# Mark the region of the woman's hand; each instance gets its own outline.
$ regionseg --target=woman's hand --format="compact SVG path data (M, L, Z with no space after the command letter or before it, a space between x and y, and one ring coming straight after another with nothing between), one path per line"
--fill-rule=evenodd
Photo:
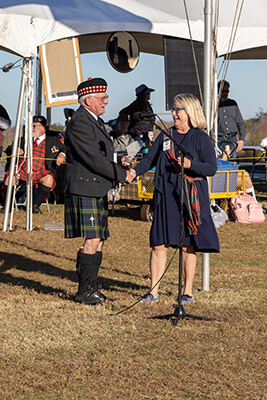
M186 157L184 157L184 168L189 169L191 168L191 160ZM181 157L178 157L177 160L179 166L183 165L182 164L181 161Z

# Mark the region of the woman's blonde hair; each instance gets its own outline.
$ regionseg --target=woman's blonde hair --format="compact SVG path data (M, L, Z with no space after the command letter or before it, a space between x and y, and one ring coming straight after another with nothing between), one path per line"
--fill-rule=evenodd
M193 128L204 129L206 128L206 122L204 114L201 105L199 101L194 95L190 94L179 94L174 97L174 106L182 108L184 108L187 113L188 114L191 125Z

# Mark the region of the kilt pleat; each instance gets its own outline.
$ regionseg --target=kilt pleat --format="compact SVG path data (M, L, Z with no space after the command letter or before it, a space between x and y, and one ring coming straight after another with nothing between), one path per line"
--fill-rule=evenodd
M108 204L106 198L95 198L82 196L71 194L65 194L65 237L68 238L82 237L90 239L91 238L100 238L104 240L108 239L109 235L108 222Z

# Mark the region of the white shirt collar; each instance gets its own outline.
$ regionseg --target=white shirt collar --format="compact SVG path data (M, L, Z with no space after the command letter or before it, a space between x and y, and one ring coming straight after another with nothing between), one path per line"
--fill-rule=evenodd
M44 139L45 141L46 136L45 132L43 135L37 138L38 139L37 144L39 145Z
M98 120L98 116L95 115L92 111L85 107L84 108L97 120Z

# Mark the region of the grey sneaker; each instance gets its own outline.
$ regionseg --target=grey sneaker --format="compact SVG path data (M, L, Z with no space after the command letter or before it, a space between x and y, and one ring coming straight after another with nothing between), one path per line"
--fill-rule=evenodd
M186 295L182 295L181 298L181 302L182 304L186 304L193 303L195 301L193 296Z
M146 294L147 295L142 296L140 302L146 302L150 301L154 302L158 302L158 294L156 297L151 293L150 292Z

